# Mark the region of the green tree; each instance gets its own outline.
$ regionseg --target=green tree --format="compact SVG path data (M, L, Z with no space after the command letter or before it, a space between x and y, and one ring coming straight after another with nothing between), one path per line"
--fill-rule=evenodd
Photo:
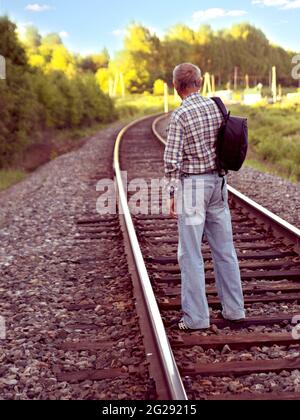
M27 26L25 33L24 40L26 47L35 52L41 45L42 38L40 34L39 33L37 28L33 26Z
M27 61L26 58L26 54L24 49L19 42L17 35L16 29L17 29L16 25L12 22L6 17L0 17L0 54L5 57L5 59L13 65L26 66Z
M78 127L97 122L108 122L115 118L114 104L101 90L97 84L94 74L87 74L77 71L76 64L76 59L61 42L60 38L55 33L43 38L40 45L38 33L33 30L22 45L18 39L15 24L9 21L8 17L1 17L0 22L0 54L5 56L7 64L7 80L0 80L0 167L12 165L30 143L34 142L43 130L51 128L60 129Z
M78 65L81 70L85 71L89 71L95 73L100 69L104 68L108 68L110 60L110 56L108 51L107 49L103 49L99 54L95 54L79 59Z
M135 93L142 92L148 89L152 89L154 81L161 75L160 46L160 41L158 37L150 32L151 31L142 25L137 24L133 24L128 28L124 43L125 49L121 52L117 54L114 60L110 62L109 68L114 75L118 72L123 73L126 87L130 92Z

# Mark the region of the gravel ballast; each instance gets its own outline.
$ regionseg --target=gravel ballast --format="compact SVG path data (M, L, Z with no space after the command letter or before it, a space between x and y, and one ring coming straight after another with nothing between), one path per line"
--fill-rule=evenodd
M6 324L7 336L1 341L0 362L0 399L64 399L106 399L110 400L147 399L154 389L148 374L146 357L136 311L131 278L128 271L122 236L117 215L113 221L117 235L95 241L88 239L87 229L78 225L78 220L90 217L99 217L96 212L96 202L100 194L96 190L97 181L103 178L112 178L112 157L115 138L122 126L116 124L94 136L79 150L60 157L39 169L23 182L0 194L0 315ZM122 376L92 381L88 377L65 379L69 374L100 371L104 369L120 371ZM96 350L88 346L94 343L101 347Z

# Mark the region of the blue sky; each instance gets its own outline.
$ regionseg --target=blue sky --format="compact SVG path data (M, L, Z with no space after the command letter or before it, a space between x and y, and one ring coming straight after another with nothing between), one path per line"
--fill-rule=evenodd
M99 51L105 46L112 52L122 48L122 40L126 26L133 21L141 22L156 31L160 36L169 27L177 23L184 23L196 28L203 23L210 23L214 29L229 26L234 23L247 21L261 28L273 42L296 51L300 51L300 0L246 0L242 1L234 0L151 0L147 1L135 0L46 0L41 2L33 0L0 0L0 15L6 13L23 28L28 24L32 24L38 27L42 34L49 32L59 32L63 36L65 44L71 49L84 54Z

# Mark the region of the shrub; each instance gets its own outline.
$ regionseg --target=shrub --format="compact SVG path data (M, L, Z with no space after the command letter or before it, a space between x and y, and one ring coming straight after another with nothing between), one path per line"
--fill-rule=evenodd
M157 80L156 80L154 84L153 91L154 95L159 96L164 95L164 86L165 82L163 80L159 79Z

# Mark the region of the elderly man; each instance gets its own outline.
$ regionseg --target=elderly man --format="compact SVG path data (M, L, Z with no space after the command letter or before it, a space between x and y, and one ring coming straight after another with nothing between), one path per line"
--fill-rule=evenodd
M233 241L232 224L228 200L227 184L222 188L223 179L217 171L216 158L216 142L218 133L222 123L222 115L214 101L203 97L199 93L202 83L201 70L193 64L185 63L176 67L174 71L174 86L183 101L181 107L172 114L168 130L168 141L165 153L165 171L167 183L171 196L171 216L178 217L179 235L179 250L178 254L182 277L182 300L183 318L176 323L179 329L187 331L191 330L206 329L210 328L210 313L205 290L205 268L201 248L204 233L207 238L212 252L217 290L223 309L223 317L227 320L234 322L242 322L245 318L244 302L239 265Z

